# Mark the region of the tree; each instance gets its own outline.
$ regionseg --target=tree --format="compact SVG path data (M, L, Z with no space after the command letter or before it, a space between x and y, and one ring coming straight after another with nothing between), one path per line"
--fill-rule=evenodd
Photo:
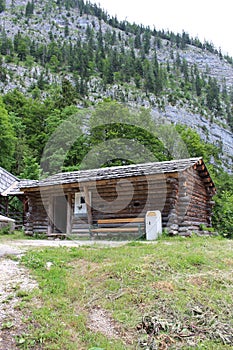
M141 34L140 30L138 30L134 40L134 44L136 49L140 49L141 47Z
M70 106L76 103L78 95L75 87L71 83L68 79L64 78L62 81L61 93L56 102L56 108L62 109L63 108L67 106Z
M151 34L149 30L146 30L144 34L143 35L143 46L145 54L148 55L150 50L150 44Z
M1 132L0 139L0 166L10 171L13 164L14 159L13 158L15 148L16 140L13 128L10 122L9 114L8 113L3 102L2 98L0 96L0 128Z
M233 224L233 196L232 191L225 190L215 197L215 204L214 209L213 224L216 229L219 233L225 237L229 238L233 238L233 230L232 232Z
M69 26L67 22L64 29L64 36L67 37L69 36Z
M4 11L5 11L6 5L6 1L4 0L0 0L0 13Z
M24 165L23 170L20 174L20 177L23 179L27 179L38 180L40 176L40 171L41 173L40 167L35 157L32 157L34 156L26 154L23 159Z
M40 157L45 143L45 122L46 118L50 112L49 107L45 102L41 102L37 99L27 98L21 93L16 90L8 93L4 96L4 100L6 107L8 111L12 112L20 118L21 118L25 131L24 133L27 145L31 149L33 156L37 157L38 161Z
M206 103L208 108L215 113L215 115L219 114L221 112L220 95L220 89L216 78L213 78L209 77L208 84L206 88Z
M155 124L151 117L149 110L143 109L139 111L130 109L114 101L106 101L99 104L93 112L90 119L89 146L90 150L88 154L84 159L81 166L83 168L87 168L122 165L136 163L143 163L158 160L163 160L167 159L167 153L163 144L158 138Z
M85 119L86 111L78 109L74 106L69 106L60 111L55 109L46 120L46 144L44 148L41 164L44 172L49 174L58 172L70 166L78 167L85 149L82 136L83 135L82 130L83 123Z
M103 60L103 80L105 84L112 84L114 80L113 72L113 68L111 64L109 59L107 58Z
M9 113L11 123L14 130L14 133L17 140L15 147L14 154L14 163L12 168L12 172L15 174L19 175L23 170L24 164L23 158L25 153L29 151L29 150L26 139L26 135L25 130L26 128L23 122L22 118L18 117L15 113L11 112L12 113Z
M33 14L34 10L34 4L33 0L32 2L29 1L26 6L25 12L25 16L28 17L29 17Z
M176 127L175 127L181 138L185 144L190 157L203 157L206 162L210 161L211 157L214 157L216 162L218 161L219 155L218 156L219 151L216 146L212 145L213 144L208 144L202 141L198 133L190 128L186 126L182 125L176 125Z
M144 88L147 93L149 92L153 93L155 89L155 76L153 71L153 67L150 61L146 59L145 61L144 59Z

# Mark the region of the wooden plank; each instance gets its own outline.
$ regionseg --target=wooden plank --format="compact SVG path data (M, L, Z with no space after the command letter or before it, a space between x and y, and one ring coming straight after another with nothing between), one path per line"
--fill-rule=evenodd
M144 223L145 219L143 218L116 218L112 219L101 219L97 220L97 223L100 224L105 224L122 223Z
M72 195L70 192L67 197L68 197L67 204L67 220L66 233L69 234L72 232Z
M107 227L109 228L97 228L91 229L91 232L97 233L104 232L136 232L138 231L138 227L116 227L118 228L114 227L113 228Z
M48 220L47 235L51 234L52 233L53 221L54 220L53 213L53 198L51 195L49 199L48 212Z
M91 203L91 199L89 193L88 187L87 186L83 186L84 191L85 201L87 209L88 219L88 224L91 225L92 225L92 214Z

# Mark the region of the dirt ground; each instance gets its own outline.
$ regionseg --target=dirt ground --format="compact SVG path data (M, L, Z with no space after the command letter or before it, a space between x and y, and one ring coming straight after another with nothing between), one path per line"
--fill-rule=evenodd
M28 271L19 264L19 261L13 260L9 257L10 255L19 256L24 252L20 250L7 245L0 245L0 350L9 350L18 349L17 344L17 339L25 330L25 325L22 321L23 317L28 317L20 309L20 296L23 292L27 292L37 287L37 283L30 278Z
M87 245L93 245L97 244L101 246L117 246L125 244L127 242L99 241L75 241L45 240L18 240L5 243L0 243L0 350L14 350L19 349L16 343L20 341L20 336L27 331L25 324L26 323L21 320L29 317L30 315L25 315L25 309L23 312L20 308L21 296L24 291L28 291L37 288L37 283L30 276L28 271L20 265L20 258L28 248L45 247L49 246L54 247L64 246L71 247L77 247ZM13 258L17 256L17 260Z

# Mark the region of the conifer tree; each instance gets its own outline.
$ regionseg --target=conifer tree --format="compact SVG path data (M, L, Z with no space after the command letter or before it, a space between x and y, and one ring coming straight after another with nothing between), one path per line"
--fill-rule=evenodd
M31 155L26 154L23 159L23 161L24 165L23 170L20 174L20 177L24 179L27 179L38 180L40 176L40 167L36 159L36 158Z
M0 166L7 169L7 170L11 170L11 168L13 164L13 155L14 153L16 140L14 132L12 125L10 121L9 115L7 111L3 102L2 98L0 96L0 128L1 132L0 137Z
M6 5L6 1L4 0L0 0L0 13L4 11L5 11Z

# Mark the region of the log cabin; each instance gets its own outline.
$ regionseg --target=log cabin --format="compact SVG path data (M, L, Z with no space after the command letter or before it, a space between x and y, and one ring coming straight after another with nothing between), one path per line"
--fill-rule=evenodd
M109 223L113 220L114 226L118 223L133 221L139 218L143 221L148 211L160 210L162 217L162 227L172 235L178 234L183 235L200 231L200 226L204 225L210 227L213 202L213 197L216 190L207 168L202 158L185 159L105 168L59 173L40 181L35 181L19 188L27 199L28 206L25 227L28 234L43 233L50 235L58 233L83 235L92 227L105 220Z

